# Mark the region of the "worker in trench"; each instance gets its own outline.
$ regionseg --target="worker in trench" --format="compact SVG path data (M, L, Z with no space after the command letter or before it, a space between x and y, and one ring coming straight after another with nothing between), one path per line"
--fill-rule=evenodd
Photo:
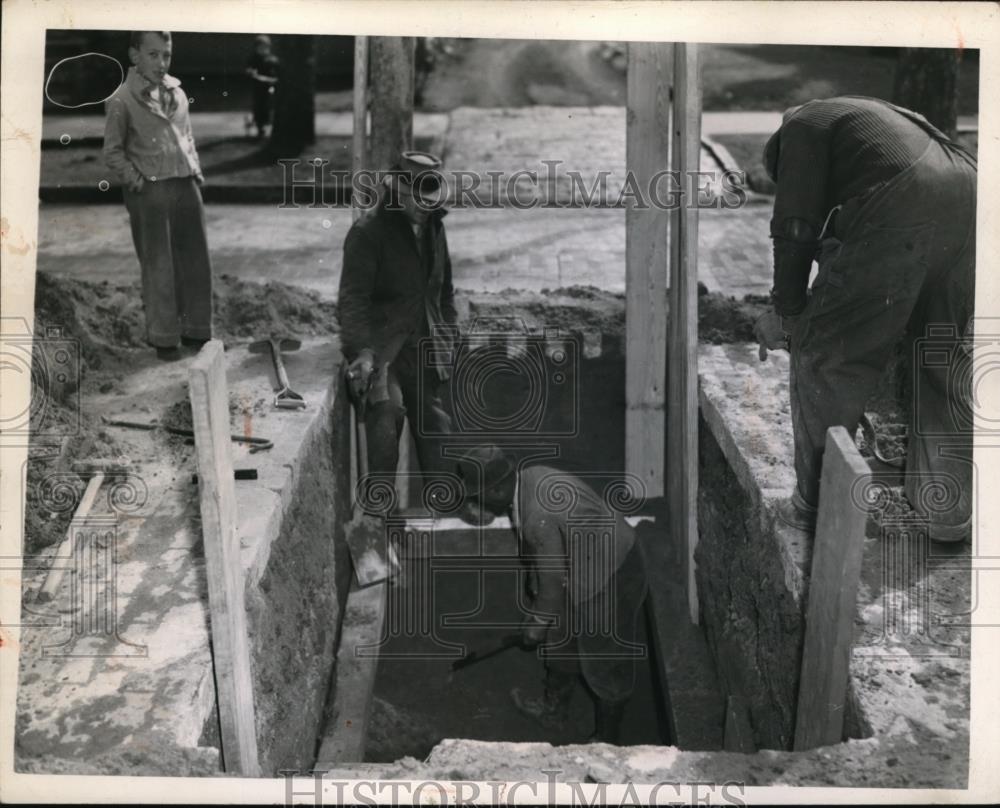
M535 699L515 688L510 693L518 710L550 729L557 729L566 722L572 693L581 675L596 704L595 741L620 743L623 713L634 688L636 660L645 657L646 647L637 640L641 609L647 593L647 581L633 529L613 506L613 484L602 497L576 475L542 465L519 467L497 446L480 446L469 449L457 465L466 500L465 519L480 523L491 521L494 515L507 515L517 533L520 557L527 569L525 619L522 625L523 646L537 650L545 665L544 693Z
M773 309L755 323L762 361L774 348L790 349L790 380L796 486L790 498L779 505L779 519L808 533L815 530L826 429L840 424L854 435L865 407L900 339L913 359L913 392L904 489L910 504L928 524L930 539L952 542L968 540L971 530L971 441L960 433L971 425L970 375L959 371L970 359L974 287L977 164L973 157L916 113L876 99L850 96L813 101L786 111L781 127L765 144L764 166L777 185L771 229L774 256ZM818 273L807 291L813 259L818 262Z
M353 400L362 403L367 440L370 481L393 479L398 464L400 431L406 418L413 435L422 472L426 475L442 469L441 439L452 431L450 417L443 404L443 393L450 374L450 366L421 363L421 340L433 340L436 354L445 355L451 350L456 318L450 258L443 219L447 211L439 204L444 190L440 159L426 152L404 151L380 188L380 202L355 222L345 238L339 300L342 349L347 360L347 380Z

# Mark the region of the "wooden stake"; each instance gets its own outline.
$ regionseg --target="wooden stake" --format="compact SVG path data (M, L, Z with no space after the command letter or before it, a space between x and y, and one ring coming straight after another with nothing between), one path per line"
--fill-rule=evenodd
M254 699L244 595L244 575L236 526L236 507L231 448L227 385L222 341L210 340L201 350L190 366L189 388L198 465L203 538L208 586L213 657L224 767L227 772L255 777L260 775L256 734Z
M370 37L369 43L371 62L371 110L372 126L369 158L370 167L378 171L388 170L397 159L401 151L412 148L413 138L413 117L415 40L411 37L379 37Z
M638 476L645 485L647 498L664 496L665 422L667 235L669 212L653 206L641 210L633 205L626 210L626 396L625 457L626 471ZM674 44L630 42L628 46L626 160L627 173L645 193L654 174L668 167L670 142L669 114Z
M365 168L367 161L368 73L368 37L356 35L354 53L353 104L352 159L352 169L355 176ZM356 202L352 202L352 216L355 221L361 216L361 208L357 206Z
M846 429L839 426L828 429L822 471L818 519L812 558L794 745L795 751L841 743L859 581L867 513L856 499L860 480L869 476L870 471Z
M694 554L698 539L697 508L698 473L697 288L698 215L697 200L692 198L690 176L699 169L702 96L698 45L678 43L674 51L674 95L672 109L672 167L685 190L677 207L671 211L669 235L669 312L666 480L670 533L680 550L685 565L687 598L690 618L693 623L699 623Z

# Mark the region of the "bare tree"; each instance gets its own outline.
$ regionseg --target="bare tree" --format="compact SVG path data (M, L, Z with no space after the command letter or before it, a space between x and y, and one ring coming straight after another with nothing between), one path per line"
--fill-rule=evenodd
M956 49L934 48L901 48L896 67L893 95L894 102L923 115L935 126L951 137L955 135L957 124L958 98L958 78L962 52Z

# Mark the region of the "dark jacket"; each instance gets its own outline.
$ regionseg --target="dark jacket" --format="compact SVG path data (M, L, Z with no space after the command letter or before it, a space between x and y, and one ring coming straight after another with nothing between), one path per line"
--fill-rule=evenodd
M609 490L602 499L581 477L542 465L525 468L520 472L518 485L517 522L521 556L529 570L529 586L536 592L535 605L542 612L559 613L565 603L579 604L602 593L633 547L635 541L633 529L607 500ZM570 589L568 601L565 590L567 585Z
M353 360L366 347L375 353L377 364L394 361L404 344L416 345L421 338L435 333L434 326L455 324L457 318L454 302L451 263L442 219L446 211L435 210L425 224L426 246L423 257L419 254L416 238L403 211L389 209L384 203L357 221L348 232L344 245L344 259L339 291L339 309L342 349L348 360Z
M787 113L779 130L768 140L764 156L765 167L777 185L771 229L774 246L775 275L774 302L779 314L796 314L804 308L809 273L823 227L832 209L851 200L865 198L917 161L932 139L931 131L944 137L913 113L877 99L847 96L809 102Z

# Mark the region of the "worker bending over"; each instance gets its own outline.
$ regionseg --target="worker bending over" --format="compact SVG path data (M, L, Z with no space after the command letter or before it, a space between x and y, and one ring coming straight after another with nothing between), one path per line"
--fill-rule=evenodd
M765 145L765 167L777 186L771 229L774 257L773 311L759 318L756 329L763 359L768 349L790 346L790 383L797 486L790 499L780 504L779 518L791 525L811 532L815 527L826 429L839 425L853 433L897 343L905 336L914 360L914 387L904 488L911 505L927 520L931 539L960 542L971 534L971 445L958 434L971 422L969 375L954 372L967 359L968 325L973 312L977 165L974 158L917 114L876 99L850 96L813 101L785 112L782 125ZM932 510L928 491L947 492L945 506ZM810 291L806 292L814 258L819 270ZM925 351L913 353L926 333Z
M596 740L619 743L624 708L634 688L636 658L645 658L645 646L637 642L639 614L647 593L645 573L632 527L581 479L569 473L541 465L519 468L496 446L472 448L458 465L467 500L495 515L508 515L518 536L521 559L528 569L527 584L528 616L521 629L526 647L537 647L545 663L544 695L538 699L528 698L516 688L510 692L519 710L551 728L567 720L571 695L580 673L596 703Z

